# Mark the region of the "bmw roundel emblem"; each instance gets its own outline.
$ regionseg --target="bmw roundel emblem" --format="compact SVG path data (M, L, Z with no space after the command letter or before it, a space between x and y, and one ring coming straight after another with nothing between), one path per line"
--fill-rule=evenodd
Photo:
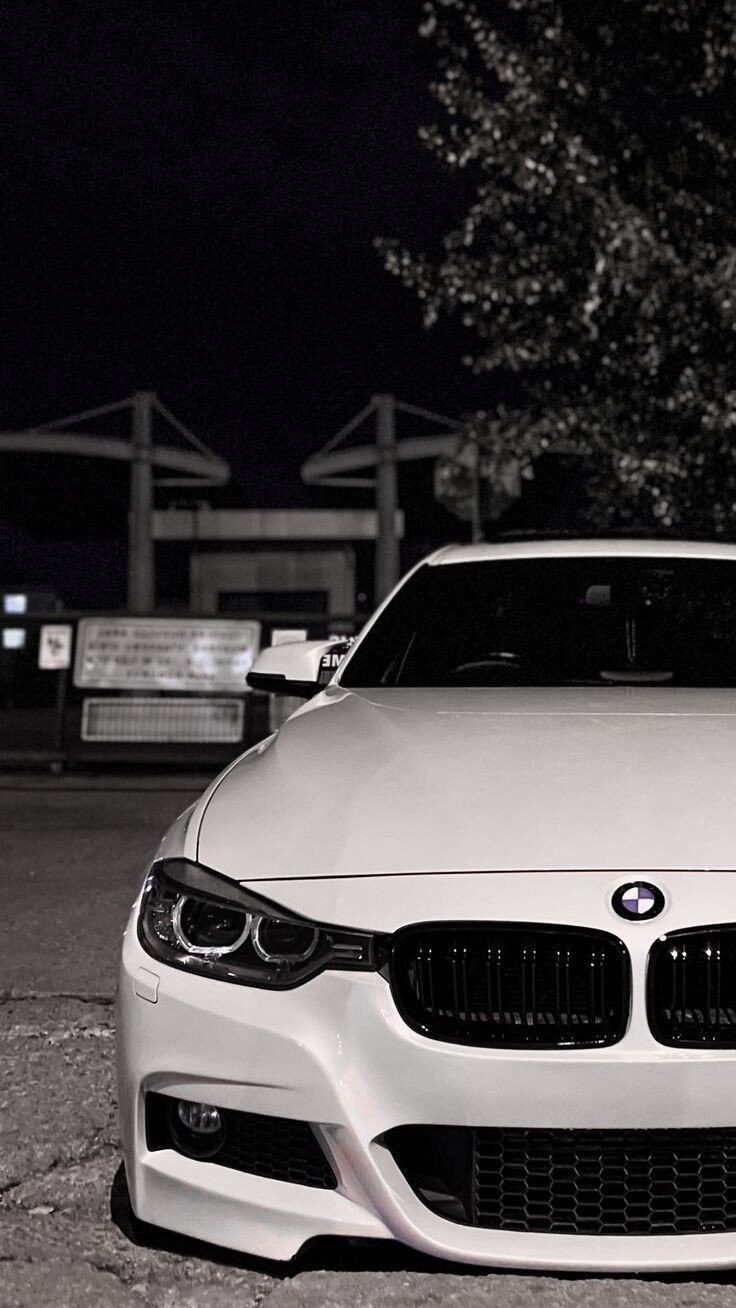
M665 905L665 899L661 890L648 882L636 881L617 887L612 897L612 907L619 916L631 921L645 921L660 915Z

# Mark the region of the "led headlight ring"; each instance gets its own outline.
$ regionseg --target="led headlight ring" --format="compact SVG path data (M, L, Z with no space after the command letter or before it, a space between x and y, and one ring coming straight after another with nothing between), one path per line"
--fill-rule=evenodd
M182 895L177 901L172 914L172 925L174 933L178 942L188 953L193 955L217 957L232 953L238 949L246 940L251 930L253 919L251 914L245 914L245 925L243 930L233 943L226 945L197 946L192 943L187 936L182 925L181 918L184 907L193 897L188 895Z

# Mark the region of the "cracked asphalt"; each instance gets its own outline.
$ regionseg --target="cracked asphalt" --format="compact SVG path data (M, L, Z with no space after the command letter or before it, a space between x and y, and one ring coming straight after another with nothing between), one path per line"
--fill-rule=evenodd
M529 1308L736 1308L736 1276L633 1279L536 1276L489 1272L437 1263L381 1241L377 1246L317 1242L292 1264L276 1264L240 1256L140 1225L132 1219L119 1160L115 1108L113 998L120 933L146 859L170 820L194 798L207 779L163 778L158 781L0 778L0 923L0 1308L91 1308L261 1308L373 1308L378 1305Z

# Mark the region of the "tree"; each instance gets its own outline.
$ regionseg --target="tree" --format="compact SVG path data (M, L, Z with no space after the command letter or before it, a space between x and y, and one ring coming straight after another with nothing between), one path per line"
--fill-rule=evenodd
M423 139L446 167L466 177L471 200L457 225L427 254L411 253L392 241L380 243L388 269L418 294L427 327L446 315L457 315L468 330L467 364L478 373L514 374L518 380L519 406L496 406L470 420L468 433L497 459L518 458L523 475L533 475L533 461L545 450L583 455L591 468L592 512L598 523L727 532L736 518L736 463L732 449L736 427L736 0L427 0L420 32L437 45L439 74L433 90L444 111L444 121L423 129Z

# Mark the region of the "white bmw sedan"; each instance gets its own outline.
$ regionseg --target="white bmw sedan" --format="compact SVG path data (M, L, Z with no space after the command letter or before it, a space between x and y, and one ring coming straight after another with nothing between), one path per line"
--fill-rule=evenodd
M240 757L171 828L147 872L124 939L119 997L119 1099L126 1170L133 1210L148 1222L260 1256L288 1259L314 1236L389 1238L450 1260L530 1268L641 1271L736 1267L736 546L601 540L447 547L414 570L384 604L338 666L338 648L311 643L266 649L250 673L252 685L309 701L276 733Z

